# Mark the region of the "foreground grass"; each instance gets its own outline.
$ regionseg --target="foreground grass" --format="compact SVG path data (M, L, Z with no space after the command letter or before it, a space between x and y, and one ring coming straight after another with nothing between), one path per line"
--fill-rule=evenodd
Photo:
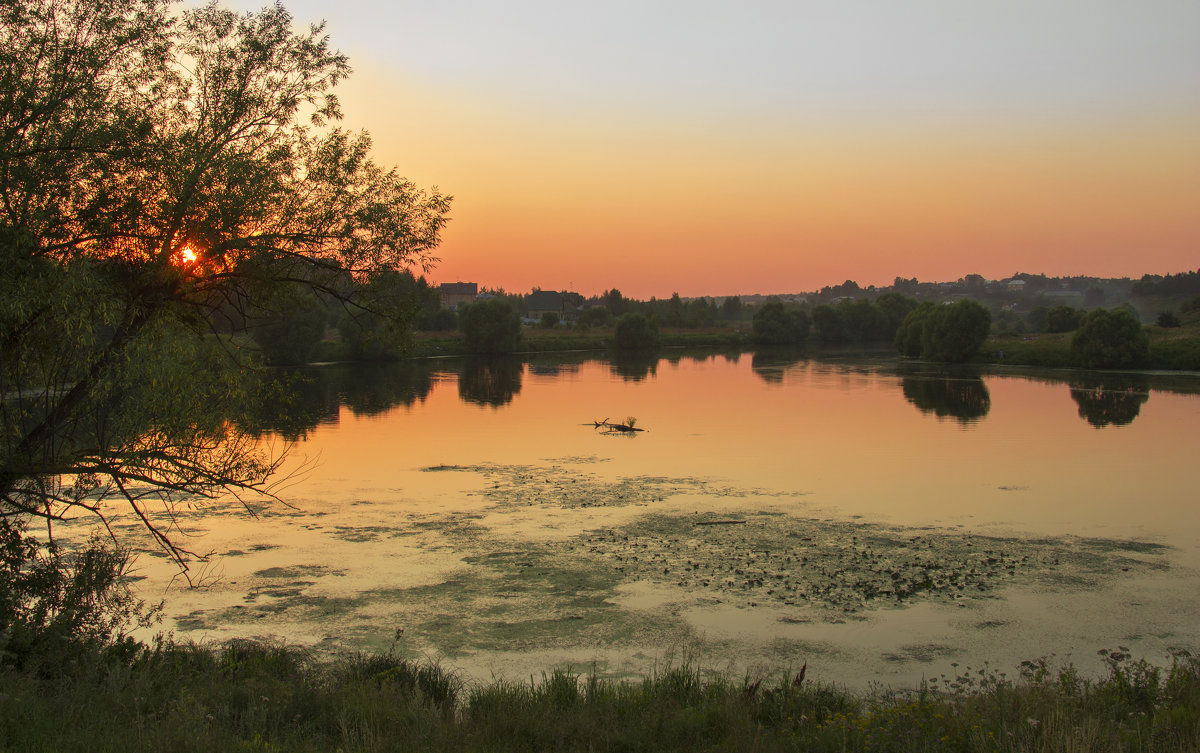
M1121 652L1106 653L1108 676L1087 680L1069 666L1055 667L1043 660L1024 663L1015 680L985 667L929 682L916 691L856 693L790 674L772 678L710 678L689 667L667 669L639 682L616 682L559 670L528 681L469 685L439 667L408 662L389 655L359 656L334 663L317 663L303 650L237 641L221 649L166 645L122 659L89 653L67 662L0 669L0 749L7 751L557 751L694 751L698 750L913 751L1200 751L1200 660L1179 654L1169 666L1153 666Z

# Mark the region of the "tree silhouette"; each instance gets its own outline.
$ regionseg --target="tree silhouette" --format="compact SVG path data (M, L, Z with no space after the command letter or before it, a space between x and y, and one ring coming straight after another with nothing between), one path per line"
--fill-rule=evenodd
M260 455L250 437L227 419L253 397L252 360L225 318L285 286L302 286L346 300L354 282L388 270L429 266L450 201L435 190L427 192L370 161L370 137L337 128L340 110L332 88L350 72L345 58L331 49L320 25L298 32L280 4L243 16L212 3L177 13L167 0L31 0L6 6L0 18L0 338L0 514L59 518L72 506L104 516L108 498L124 500L182 567L188 556L148 514L151 500L165 505L228 493L272 496L280 458Z

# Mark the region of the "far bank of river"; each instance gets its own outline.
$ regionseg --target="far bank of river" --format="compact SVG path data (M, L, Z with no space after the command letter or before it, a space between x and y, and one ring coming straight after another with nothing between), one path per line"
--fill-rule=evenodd
M1057 368L1076 368L1070 348L1072 332L1044 334L991 336L982 347L972 363ZM1176 328L1146 327L1150 340L1149 360L1141 368L1154 371L1200 371L1200 325ZM611 352L614 348L613 329L526 328L518 354L582 351ZM754 344L748 323L738 327L721 327L701 329L669 329L660 331L660 349L687 347L726 349L740 352L761 349ZM459 333L425 333L417 336L404 357L411 358L471 355ZM814 339L800 349L810 355L858 353L873 355L893 355L895 351L891 343L883 342L828 346ZM341 361L335 343L327 343L317 361Z

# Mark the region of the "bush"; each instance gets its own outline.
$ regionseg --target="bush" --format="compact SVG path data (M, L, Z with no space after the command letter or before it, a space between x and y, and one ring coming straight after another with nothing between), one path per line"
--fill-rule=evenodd
M623 350L636 350L654 348L658 343L659 335L657 325L654 320L635 312L623 314L617 321L615 331L616 348Z
M543 328L552 329L558 326L560 319L558 314L551 312L546 312L541 316L540 325Z
M922 339L925 323L936 307L932 302L922 302L905 316L898 329L894 339L894 345L900 354L909 357L920 357L922 348Z
M452 309L438 308L419 317L415 325L418 330L429 332L443 332L454 331L458 325L458 319L456 314Z
M965 299L953 304L936 307L926 320L922 338L922 357L935 361L950 362L965 362L975 355L989 334L991 322L990 313L980 304L972 300Z
M753 338L756 343L772 345L801 345L807 340L810 329L810 320L806 311L797 307L788 307L777 301L770 301L758 307L752 318Z
M946 362L965 362L976 354L989 334L991 323L990 312L980 304L965 298L957 303L937 306L927 302L920 305L906 317L896 335L895 344L901 354L912 357L917 355L930 360Z
M23 666L31 662L61 663L83 650L134 644L126 639L126 630L135 625L148 626L157 615L157 608L149 609L132 595L125 578L132 558L125 549L107 547L94 539L80 552L66 556L53 541L43 544L27 534L24 526L10 518L0 519L0 664Z
M828 305L818 305L813 309L812 318L817 331L817 335L822 343L830 344L847 342L850 338L849 331L844 313L840 308Z
M1077 365L1087 368L1113 369L1136 368L1147 362L1149 354L1149 339L1137 318L1126 309L1096 309L1086 315L1072 340L1071 347L1072 357Z
M1156 322L1156 326L1164 328L1174 328L1182 326L1182 322L1176 314L1169 311L1159 313Z
M1046 316L1045 331L1049 333L1057 333L1073 331L1078 328L1084 315L1084 311L1065 305L1060 305L1048 310Z
M609 324L611 317L607 308L603 306L594 306L585 309L579 314L578 323L585 326L593 326L600 327Z
M517 310L503 300L497 299L489 299L468 304L462 307L459 312L459 327L463 334L469 351L478 354L495 354L512 352L519 347L521 340L521 318Z

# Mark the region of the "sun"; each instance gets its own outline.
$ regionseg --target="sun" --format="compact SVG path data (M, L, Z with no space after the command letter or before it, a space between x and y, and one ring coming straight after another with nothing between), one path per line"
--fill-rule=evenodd
M173 257L173 263L180 267L187 268L193 267L197 264L199 257L197 250L190 245L185 245L177 251Z

